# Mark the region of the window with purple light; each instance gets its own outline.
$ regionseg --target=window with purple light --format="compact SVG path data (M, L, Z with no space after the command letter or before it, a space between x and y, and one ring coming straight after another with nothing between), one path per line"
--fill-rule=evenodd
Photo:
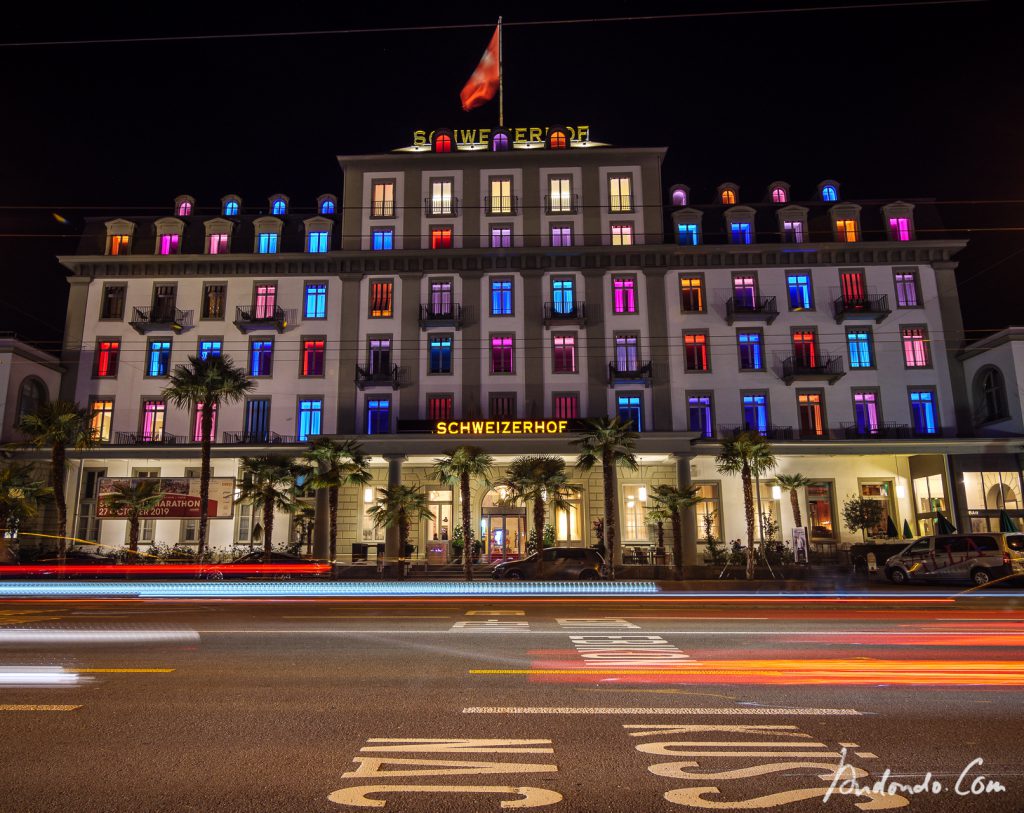
M675 189L672 193L672 204L675 206L686 206L688 201L687 193L685 189Z
M785 188L776 186L772 191L772 201L775 203L785 203L788 201L788 197Z
M180 202L177 208L177 216L187 216L191 215L192 211L192 204L189 200L185 200Z
M500 374L514 372L514 363L514 336L491 336L491 373Z
M891 239L898 241L907 241L911 240L911 235L910 222L909 218L903 217L889 218L889 227Z
M713 437L712 420L711 395L690 395L688 399L688 422L690 431L699 433L704 439Z
M635 291L636 281L634 277L613 277L612 281L613 291L613 305L614 313L619 314L633 314L637 312Z
M854 400L855 420L857 434L877 434L879 430L877 392L870 391L855 391L853 395Z
M802 221L796 220L792 221L784 221L783 226L783 236L784 242L795 243L804 243L804 225Z
M492 226L490 232L491 237L490 244L490 248L507 248L511 247L511 235L512 231L510 226Z
M159 254L164 255L173 255L178 253L180 238L178 234L162 234L159 239Z
M508 134L501 132L494 134L492 141L492 151L507 151L509 148L509 139Z
M571 247L573 244L573 228L570 226L551 226L551 243L552 247Z

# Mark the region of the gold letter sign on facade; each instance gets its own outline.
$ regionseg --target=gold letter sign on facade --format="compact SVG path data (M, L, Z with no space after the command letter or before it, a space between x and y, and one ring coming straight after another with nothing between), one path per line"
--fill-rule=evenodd
M511 420L488 420L486 421L444 421L436 422L434 426L434 434L444 435L552 435L566 433L569 421L563 420L539 420L535 421Z
M451 131L456 145L487 145L494 129L488 128L479 129L456 129ZM522 144L546 140L550 127L509 127L508 131L512 137L513 144ZM589 125L583 124L564 128L571 142L586 142L590 140ZM416 130L413 134L413 146L419 146L430 145L433 141L434 131Z

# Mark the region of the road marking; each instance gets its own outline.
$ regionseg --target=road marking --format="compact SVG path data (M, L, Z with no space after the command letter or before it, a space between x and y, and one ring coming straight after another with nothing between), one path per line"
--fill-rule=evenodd
M82 708L84 706L78 705L15 705L5 704L0 706L0 711L70 711Z
M170 673L176 670L172 668L79 668L71 667L70 670L77 673Z
M364 620L401 619L447 619L451 617L450 615L351 615L344 616L335 615L284 615L282 619L327 619Z
M465 615L470 616L525 616L525 611L521 610L491 610L485 611L472 610L466 611Z
M420 792L427 793L472 793L509 794L520 797L510 801L503 800L500 804L502 808L527 808L553 805L563 800L562 794L542 788L519 786L455 786L433 785L371 785L341 789L330 794L328 800L337 804L358 807L385 807L386 801L369 799L367 794Z
M675 708L653 707L642 708L634 707L471 707L462 709L464 714L539 714L562 715L680 715L783 716L790 715L813 716L863 716L864 713L854 709L830 708L762 708L710 707L706 708L684 707Z
M946 636L960 634L954 631L932 632L905 632L873 629L856 631L797 631L789 632L770 630L759 631L745 630L660 630L656 633L663 636L789 636L796 637L807 636L819 638L824 635L831 637L855 637L883 633L890 637ZM219 633L242 634L343 634L347 633L391 635L449 634L450 629L419 630L363 629L343 630L322 628L318 629L196 629L197 633L206 634ZM460 629L460 632L470 633L475 631L489 633L505 631L519 633L528 632L532 635L566 635L566 630L495 630L486 628L482 630ZM1005 632L972 631L974 637L1005 636ZM11 641L4 636L4 632L0 629L0 643ZM11 636L22 630L9 630ZM529 623L525 622L501 622L506 623Z
M655 669L648 668L640 670L619 668L621 669L511 669L477 670L469 670L469 674L486 675L684 675L705 674L707 670Z
M501 621L494 619L489 619L485 621L460 621L453 624L449 631L462 633L467 632L483 632L492 633L496 632L517 633L530 633L529 622L525 621Z

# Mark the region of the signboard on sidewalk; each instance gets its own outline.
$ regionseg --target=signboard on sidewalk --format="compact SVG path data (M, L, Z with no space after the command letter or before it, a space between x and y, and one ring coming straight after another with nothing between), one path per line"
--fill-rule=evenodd
M110 506L110 498L119 489L142 482L155 480L158 484L158 490L162 497L156 506L139 514L142 519L197 519L200 515L200 478L119 478L105 477L99 479L96 507L96 517L100 519L125 518L128 511ZM208 505L208 515L210 519L229 519L233 517L235 478L211 478Z
M794 551L794 559L797 564L808 564L808 550L807 527L794 527L792 530L792 535Z

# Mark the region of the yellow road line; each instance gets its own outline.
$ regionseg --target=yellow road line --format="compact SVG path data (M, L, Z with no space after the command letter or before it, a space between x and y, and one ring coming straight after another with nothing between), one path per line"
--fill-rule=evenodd
M70 711L82 708L82 705L0 705L0 711Z
M176 670L172 668L71 668L68 670L77 673L170 673Z
M565 675L579 674L584 675L688 675L702 673L697 670L655 670L651 669L637 670L610 669L606 670L586 669L513 669L503 670L499 669L489 670L469 670L469 674L484 675L508 675L519 674L532 675L536 674Z
M336 614L334 615L299 615L295 616L291 615L281 616L285 619L343 619L347 620L362 619L370 620L393 619L445 619L453 617L449 615L346 615Z

